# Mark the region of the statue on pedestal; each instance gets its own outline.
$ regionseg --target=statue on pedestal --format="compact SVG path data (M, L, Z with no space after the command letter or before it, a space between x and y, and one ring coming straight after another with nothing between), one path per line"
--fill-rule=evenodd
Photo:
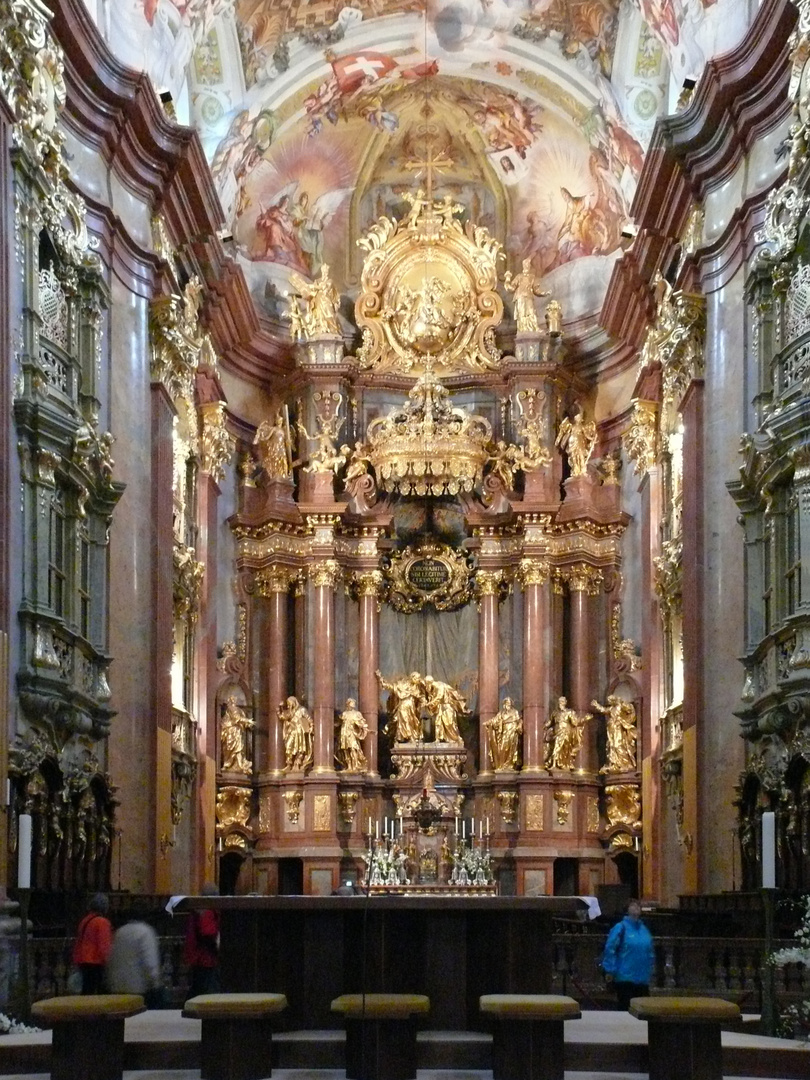
M589 713L580 714L568 707L566 697L560 696L558 700L558 708L552 712L547 724L546 735L547 752L546 767L550 769L560 769L570 771L575 769L582 744L585 723L593 717Z
M291 465L289 449L289 437L283 414L280 410L274 419L262 421L257 429L253 444L258 448L260 463L269 479L287 479L291 474Z
M549 295L538 287L538 279L531 268L531 256L523 260L521 272L514 276L508 270L504 276L504 286L507 291L514 292L514 314L517 330L520 334L524 332L533 333L539 332L539 326L533 298Z
M314 726L312 717L295 696L289 696L279 710L278 716L283 726L282 732L285 751L285 771L304 771L313 763L313 736Z
M413 672L408 676L403 676L390 683L383 678L381 672L377 669L376 674L381 688L390 691L387 704L388 722L383 729L384 733L392 735L394 743L423 741L421 713L425 700L425 695L421 675L417 672Z
M227 699L224 713L221 722L221 767L223 771L234 771L242 773L251 773L252 764L245 752L245 733L256 725L247 716L239 706L235 697L231 695Z
M600 769L600 773L611 772L634 771L637 766L636 744L637 740L637 720L634 706L616 695L612 694L608 696L606 705L601 705L595 700L591 702L591 707L607 717L607 763Z
M291 297L291 321L294 332L301 330L309 341L324 336L340 336L341 332L337 317L340 301L340 297L330 277L330 269L327 263L322 263L319 276L310 283L295 271L290 274L290 285L296 291ZM306 310L302 313L299 306L299 298L307 302Z
M572 477L586 475L588 462L595 446L597 436L596 423L592 420L585 420L583 412L578 412L573 419L565 417L560 424L555 444L566 452Z
M466 702L461 694L447 683L436 680L428 675L421 681L426 695L426 704L428 711L434 716L434 740L438 742L463 745L463 741L458 724L458 717L469 712Z
M359 773L367 771L368 765L367 759L363 750L362 742L368 734L368 725L363 715L356 707L356 700L349 698L346 702L346 706L339 718L338 748L336 756L346 771Z
M486 721L484 725L487 730L491 763L494 771L514 770L518 768L520 755L520 738L523 731L522 717L512 703L510 698L506 696L498 713Z

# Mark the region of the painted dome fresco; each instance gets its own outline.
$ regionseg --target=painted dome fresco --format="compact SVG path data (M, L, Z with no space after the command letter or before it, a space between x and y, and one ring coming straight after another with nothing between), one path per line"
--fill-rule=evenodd
M464 207L463 217L486 227L507 252L504 269L517 270L526 258L546 289L562 302L567 326L585 330L599 311L613 265L632 230L630 207L656 118L676 109L684 87L696 82L708 59L740 41L754 10L745 0L360 0L126 0L105 6L103 33L120 60L149 74L157 90L171 94L177 118L197 128L211 166L234 255L240 263L260 314L281 319L292 273L312 278L328 263L349 315L359 290L363 253L355 243L381 215L398 218L408 211L406 195L427 184L438 198L449 196Z

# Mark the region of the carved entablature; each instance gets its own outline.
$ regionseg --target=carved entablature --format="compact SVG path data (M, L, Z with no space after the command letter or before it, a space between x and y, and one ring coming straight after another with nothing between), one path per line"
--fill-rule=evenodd
M361 278L361 291L355 306L357 324L364 336L358 358L362 368L420 374L428 363L441 375L466 371L481 371L499 367L500 355L494 342L494 329L503 316L503 303L497 291L497 263L502 257L501 246L482 225L462 225L456 218L463 208L448 197L438 202L418 191L414 196L405 195L413 209L400 221L382 217L357 244L367 251Z

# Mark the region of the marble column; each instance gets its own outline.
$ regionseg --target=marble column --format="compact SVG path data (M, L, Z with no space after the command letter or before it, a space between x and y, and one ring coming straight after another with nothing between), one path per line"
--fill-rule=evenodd
M519 574L524 594L523 687L523 772L540 772L543 767L543 737L550 693L547 641L550 609L549 596L549 567L545 560L534 557L526 557L521 560Z
M478 570L476 577L476 587L479 609L479 775L489 773L491 769L488 735L486 721L496 714L499 708L499 594L503 570Z
M570 613L570 706L580 713L588 712L593 695L594 676L592 658L599 652L596 629L591 618L591 597L597 595L602 583L602 572L584 562L570 567L568 574ZM578 766L595 774L598 770L596 735L596 724L590 720L586 727L580 759Z
M307 583L307 573L302 570L295 578L293 590L294 600L294 693L300 701L305 701L307 692L306 666L307 648L306 650L308 627Z
M341 577L340 567L334 559L327 559L313 564L310 568L310 576L314 590L313 653L315 657L312 712L314 724L314 751L313 772L334 774L335 670L334 590Z
M358 681L358 708L365 718L369 729L364 745L370 775L378 775L378 732L379 686L376 674L379 664L379 605L383 576L379 570L363 570L356 573L354 577L359 604Z
M278 720L278 709L288 695L289 675L288 630L288 591L291 580L297 575L295 571L283 566L274 566L257 575L257 586L259 594L267 599L267 631L266 638L268 662L267 671L267 730L262 732L256 746L264 746L264 757L257 764L257 771L281 775L284 765L284 749L281 724Z

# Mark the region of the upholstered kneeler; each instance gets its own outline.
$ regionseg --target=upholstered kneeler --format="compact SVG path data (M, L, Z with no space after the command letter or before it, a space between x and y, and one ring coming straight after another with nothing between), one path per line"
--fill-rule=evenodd
M722 1080L721 1025L739 1023L740 1011L736 1004L721 999L706 997L693 997L655 996L631 999L629 1013L648 1022L649 1080Z
M202 1020L201 1049L201 1080L261 1080L272 1075L272 1018L287 1007L286 995L275 993L219 993L199 996L187 1000L181 1015Z
M122 1080L124 1055L124 1031L126 1018L145 1011L144 998L138 995L110 994L106 995L78 995L46 999L32 1004L32 1017L37 1024L52 1029L51 1080Z
M493 1080L563 1080L564 1021L581 1017L579 1003L568 996L519 994L493 994L480 997L480 1011L495 1020L493 1028Z
M416 1073L416 1046L417 1016L427 1014L430 1007L429 997L423 995L374 993L344 995L332 1001L331 1010L344 1016L346 1035L346 1080L414 1080Z

